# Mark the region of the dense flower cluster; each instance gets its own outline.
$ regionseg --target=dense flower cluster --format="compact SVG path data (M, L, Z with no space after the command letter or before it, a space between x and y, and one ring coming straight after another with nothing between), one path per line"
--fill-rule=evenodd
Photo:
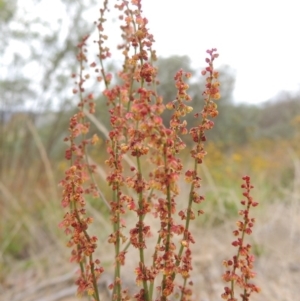
M90 182L90 175L95 171L95 166L88 163L86 159L86 145L97 143L97 136L95 135L89 139L84 139L89 130L89 123L86 122L83 110L85 106L89 106L89 112L93 113L95 109L95 105L93 101L93 94L88 94L85 98L84 93L84 85L86 78L83 74L83 66L87 60L85 54L85 44L88 37L86 36L78 46L79 52L77 58L81 67L78 81L76 81L77 88L72 91L75 94L79 93L80 97L79 108L79 112L70 119L69 128L69 136L64 139L70 145L65 154L65 158L70 161L70 166L65 173L65 178L60 182L63 188L62 199L62 206L69 209L59 226L65 229L65 233L71 236L67 245L68 247L72 248L70 262L77 262L80 266L79 278L75 281L78 286L78 294L81 295L86 292L96 300L99 300L97 281L104 270L98 259L93 260L93 254L97 246L97 237L89 235L87 230L89 226L93 221L92 217L87 216L85 205L85 195L89 194L94 197L98 197L98 191L95 184ZM71 77L76 78L75 74Z
M253 271L254 255L251 254L251 245L245 242L245 234L250 235L255 222L255 219L249 216L251 207L255 207L259 204L251 197L250 192L253 187L250 182L250 176L243 176L244 184L241 186L244 190L243 196L247 199L240 202L246 208L238 213L242 218L242 220L237 222L237 229L232 232L236 238L232 243L233 246L238 248L237 253L232 259L223 261L223 265L228 269L223 275L224 281L231 283L231 287L225 287L222 296L223 299L230 301L236 301L235 292L235 283L244 290L241 295L240 295L243 301L249 301L252 292L259 292L260 288L251 282L250 282L256 275Z
M112 291L112 300L122 301L131 300L127 290L122 282L121 268L126 262L127 249L131 246L138 253L138 263L135 269L136 283L140 287L133 297L138 301L172 300L176 288L181 291L180 301L192 300L192 293L190 275L193 267L191 246L195 241L190 229L190 222L196 218L195 206L204 201L204 196L200 195L201 179L199 173L199 167L206 155L205 144L207 131L214 127L212 119L218 115L216 101L220 98L218 74L214 69L214 61L218 56L216 49L207 50L206 66L202 73L206 78L205 92L203 92L204 104L202 111L194 113L199 125L189 128L185 116L193 111L193 107L188 105L192 98L188 93L190 73L179 70L174 77L177 92L176 99L166 104L156 90L158 70L155 66L156 55L152 47L154 40L147 27L149 21L142 16L141 0L120 1L115 6L121 13L120 17L123 43L118 46L124 57L123 69L113 78L112 74L106 73L103 62L112 55L105 45L107 37L104 33L105 14L108 10L108 1L104 0L97 24L99 36L98 41L93 41L99 46L98 62L88 63L86 47L87 35L79 45L79 53L77 57L80 67L79 78L72 93L80 95L79 112L70 119L69 137L65 139L70 145L66 152L66 159L70 161L70 165L62 182L63 190L62 206L70 208L60 225L71 238L67 245L72 248L71 260L80 264L80 275L76 282L79 294L86 292L96 300L100 301L97 285L97 280L104 271L99 260L94 260L93 255L97 245L97 237L88 235L88 228L93 219L87 216L85 206L85 195L102 196L92 176L96 167L90 164L86 150L88 145L95 145L98 140L97 134L88 138L90 126L86 121L86 107L91 115L95 113L94 95L85 92L84 83L91 77L86 72L87 65L95 71L97 82L104 85L103 95L106 99L110 121L110 127L106 143L107 158L105 162L107 169L106 181L111 193L107 198L110 211L110 219L113 230L108 236L108 243L114 247L114 281L108 286ZM242 235L234 244L240 247L237 257L226 264L235 266L234 270L241 268L244 274L238 281L248 288L251 286L245 278L251 276L251 257L240 258L248 254L248 246L243 246L243 237L244 233L250 233L254 220L248 218L249 207L243 211L244 222L240 222L236 233ZM145 254L149 237L153 235L152 230L146 218L150 214L159 220L160 227L151 263ZM194 166L186 171L179 155L186 147L183 139L183 135L189 135L195 144L189 153ZM190 186L185 209L178 211L176 201L179 194L179 182L182 175ZM126 225L126 214L136 218L134 226L127 230ZM162 115L165 109L172 111L168 125L163 120ZM246 199L250 201L249 192L251 188L249 181L245 178ZM226 288L224 298L229 299L229 288ZM203 214L203 210L197 210L198 215ZM151 163L151 169L144 168ZM157 294L153 296L155 287Z

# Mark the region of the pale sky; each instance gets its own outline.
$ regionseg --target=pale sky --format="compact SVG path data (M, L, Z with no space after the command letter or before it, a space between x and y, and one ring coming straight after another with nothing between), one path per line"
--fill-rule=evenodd
M294 91L300 88L300 0L212 0L208 1L196 0L186 0L182 1L170 0L144 0L144 14L149 18L149 26L156 39L156 48L159 55L167 56L172 54L189 55L196 66L201 66L204 62L205 50L214 47L221 53L217 63L229 65L236 70L236 86L234 94L236 101L258 103L270 99L280 91L285 89Z
M296 91L300 89L300 0L183 0L142 0L144 16L149 19L149 28L156 41L154 48L159 56L182 55L187 55L191 57L194 68L204 67L205 54L206 49L217 48L220 55L216 65L228 65L236 71L236 82L234 96L237 102L259 103L270 99L282 90ZM39 9L43 9L46 17L51 17L50 9L56 15L60 10L57 0L43 0ZM98 19L98 8L93 17L88 19L94 20ZM113 32L118 38L120 32ZM99 0L99 8L103 2ZM108 36L113 34L107 31Z

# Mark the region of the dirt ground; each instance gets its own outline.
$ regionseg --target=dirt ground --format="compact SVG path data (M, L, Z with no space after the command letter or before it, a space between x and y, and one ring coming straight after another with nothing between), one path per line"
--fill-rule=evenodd
M271 205L262 211L257 218L257 224L253 234L252 244L256 249L256 259L255 270L257 274L256 282L262 289L261 293L253 295L252 301L294 301L299 299L300 291L300 200L287 204L279 203ZM60 250L52 249L36 258L37 265L26 269L15 266L2 282L0 289L0 301L72 301L79 300L76 296L76 288L74 284L74 266L66 261L68 256L66 252L62 255ZM234 227L232 223L225 224L208 229L195 229L194 234L197 241L193 251L194 267L192 279L194 283L195 301L210 301L221 300L220 296L223 291L224 284L220 278L223 272L222 261L231 257L235 250L231 245L232 238L231 233ZM124 273L129 286L134 288L134 275L133 271L135 255L129 252L127 259L128 265ZM113 280L109 272L100 280L99 287L104 301L106 301L108 292L106 287ZM47 263L48 258L51 257L51 262ZM44 259L45 263L41 264Z

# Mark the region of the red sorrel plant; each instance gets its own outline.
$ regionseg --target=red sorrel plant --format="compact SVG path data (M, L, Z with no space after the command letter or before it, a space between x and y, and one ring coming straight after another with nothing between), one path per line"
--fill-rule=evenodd
M251 207L255 207L259 204L254 201L250 194L250 192L253 187L250 182L250 177L248 176L243 177L244 182L241 186L244 190L243 196L247 199L240 202L245 208L244 210L240 210L239 215L242 216L242 220L237 222L237 229L233 231L234 236L238 238L232 242L233 246L238 248L237 254L231 259L223 262L224 266L229 269L224 273L223 278L226 282L229 282L231 286L223 288L225 291L221 297L229 301L234 301L238 299L235 296L235 283L244 290L240 296L242 301L249 301L252 292L259 292L261 289L249 281L256 276L252 270L254 261L254 256L250 253L251 245L245 243L245 235L250 235L256 219L249 217Z
M79 73L73 75L77 86L73 91L79 98L78 112L70 119L69 136L65 139L69 144L65 157L71 163L62 182L63 190L62 205L69 209L60 225L70 237L68 244L72 249L71 261L77 262L81 268L76 282L79 295L85 293L100 301L97 282L104 270L99 259L94 259L94 253L97 246L97 238L89 234L88 228L93 220L86 212L86 195L98 197L108 205L113 231L108 238L108 242L114 246L114 281L108 286L112 291L111 300L129 300L133 297L139 301L170 300L176 285L180 288L179 300L192 300L190 273L193 267L191 246L195 241L190 230L190 222L204 212L194 207L203 202L205 198L198 193L201 186L199 167L206 155L205 146L206 132L215 126L211 119L218 115L216 100L220 99L218 73L214 69L214 61L218 56L216 49L207 50L207 66L201 75L206 76L206 87L203 93L204 102L203 111L195 113L194 117L199 120L197 126L188 130L185 116L194 109L186 104L192 100L187 91L190 74L180 70L174 76L177 98L164 105L163 98L156 93L157 71L154 65L156 56L152 46L154 40L147 27L148 20L142 16L141 0L121 1L114 6L121 12L120 19L125 23L121 26L123 42L119 47L124 57L123 69L114 77L105 71L105 61L111 54L105 43L107 37L104 33L105 14L108 12L106 0L100 12L100 18L96 24L99 33L98 48L98 62L88 62L87 45L88 36L84 37L78 47ZM97 186L94 176L96 166L90 163L87 151L88 146L96 144L99 137L95 134L90 136L90 128L86 115L95 113L95 105L93 93L85 91L85 83L90 77L87 67L94 69L98 83L104 85L104 91L110 116L110 127L106 147L108 157L105 163L109 169L106 180L112 192L106 199ZM247 279L252 277L252 258L249 254L250 246L244 246L244 233L250 234L253 220L248 217L249 207L254 205L247 190L247 209L243 211L244 221L239 223L240 238L235 242L239 247L238 255L233 259L233 271L223 278L232 282L231 288L226 288L224 298L234 300L234 283L236 282L246 289L242 300L256 287L249 284ZM130 296L122 281L121 267L125 264L128 247L134 248L139 259L135 270L137 287L136 295ZM145 250L152 234L150 225L146 223L148 215L154 215L159 221L160 227L152 256L146 256ZM195 145L190 152L193 167L186 170L179 154L187 147L181 138L185 135L190 135ZM177 208L180 178L183 174L190 187L186 197L186 207L183 211ZM128 215L137 217L135 225L128 232L125 222ZM168 125L164 124L161 116L165 109L172 110L172 115ZM236 276L239 268L243 276ZM118 85L112 85L113 80L118 81ZM145 167L151 165L151 172ZM231 266L231 261L227 261L227 265Z

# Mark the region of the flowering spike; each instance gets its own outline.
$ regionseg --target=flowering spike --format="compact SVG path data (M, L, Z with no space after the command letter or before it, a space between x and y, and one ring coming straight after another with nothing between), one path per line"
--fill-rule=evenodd
M242 186L244 190L243 195L247 198L240 203L247 208L245 210L241 210L242 221L237 221L237 229L233 232L237 239L232 242L232 246L238 247L237 253L232 260L224 261L224 266L229 268L223 275L223 281L231 283L231 290L227 287L224 288L224 292L221 297L226 300L237 300L235 297L235 286L236 284L243 289L243 293L241 295L243 301L249 301L252 292L259 292L261 289L250 281L256 276L253 271L254 255L250 254L251 245L245 243L245 234L251 235L252 231L251 229L254 225L254 218L249 217L250 208L253 206L253 201L250 192L253 187L250 183L250 176L245 176L241 179L245 180ZM259 203L255 202L256 206Z

